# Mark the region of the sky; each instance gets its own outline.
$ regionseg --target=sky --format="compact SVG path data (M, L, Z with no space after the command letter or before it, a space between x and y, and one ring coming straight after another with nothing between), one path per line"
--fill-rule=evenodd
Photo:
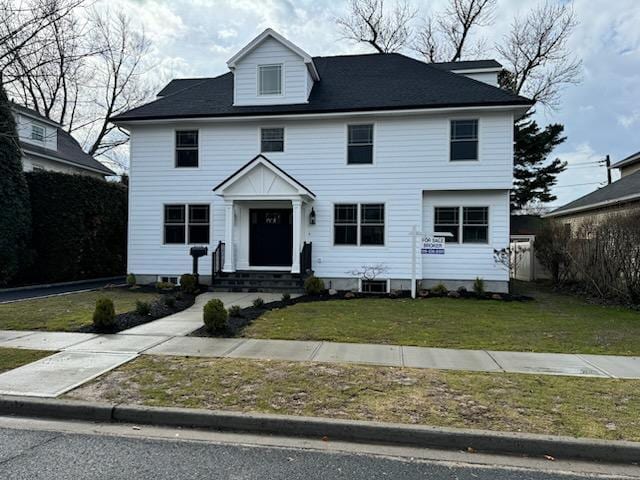
M553 192L558 198L549 205L559 206L594 190L606 182L606 169L597 162L609 154L614 162L640 150L640 15L640 0L574 0L573 7L579 23L569 42L569 48L582 62L581 83L567 86L562 92L558 108L554 110L538 108L535 117L540 124L564 123L567 141L556 149L552 155L568 162L569 168L560 175ZM342 39L334 19L348 12L348 1L336 0L106 0L111 9L122 8L138 21L152 43L152 71L147 75L160 85L172 78L214 76L227 72L226 60L267 27L273 28L313 56L370 52L371 48ZM476 35L490 48L487 57L496 57L490 47L503 38L515 16L523 14L537 4L539 0L499 0L492 27L481 28ZM422 16L442 10L448 0L412 1Z

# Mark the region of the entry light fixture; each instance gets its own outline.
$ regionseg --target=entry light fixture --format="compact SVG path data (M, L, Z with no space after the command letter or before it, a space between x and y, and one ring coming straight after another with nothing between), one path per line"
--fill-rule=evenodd
M315 225L316 223L316 214L314 209L313 206L309 215L309 224L311 225Z

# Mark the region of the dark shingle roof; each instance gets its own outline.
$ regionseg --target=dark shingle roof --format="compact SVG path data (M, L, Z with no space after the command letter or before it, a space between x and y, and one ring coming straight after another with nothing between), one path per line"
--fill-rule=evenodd
M77 141L67 132L58 126L57 129L57 150L54 150L29 143L20 141L21 148L37 154L60 159L76 165L80 167L85 167L102 172L106 175L116 175L114 172L85 152ZM18 111L38 118L44 122L57 125L57 123L52 121L41 115L36 111L12 102L12 108Z
M231 72L214 78L174 80L163 91L165 95L152 102L114 117L114 121L156 119L317 113L473 106L499 106L504 105L529 106L533 104L531 100L478 81L447 71L399 54L369 54L348 56L318 57L313 58L321 80L314 84L308 103L288 105L246 106L233 106L233 76Z
M502 68L501 64L495 60L491 59L485 60L462 61L452 62L447 62L431 63L430 65L446 70L464 70L496 68Z
M181 90L185 89L209 79L207 78L186 78L184 79L174 79L169 82L164 88L157 93L157 96L160 97L174 94Z
M611 165L611 168L619 168L639 162L640 162L640 151L637 152Z
M524 215L510 215L510 235L537 235L540 231L542 227L543 221L539 215L522 214Z
M640 197L640 171L623 177L616 181L567 204L549 213L548 216L559 216L570 213L577 210L587 210L593 208L600 208L620 201L634 195Z

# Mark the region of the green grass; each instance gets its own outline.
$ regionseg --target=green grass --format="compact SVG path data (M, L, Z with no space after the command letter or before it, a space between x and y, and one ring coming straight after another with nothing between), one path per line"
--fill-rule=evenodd
M0 348L0 373L10 370L35 361L50 355L55 352L45 351L8 348Z
M0 330L34 330L57 331L74 331L83 326L91 324L96 299L103 296L111 298L115 304L116 314L134 310L136 300L149 301L155 298L156 294L118 288L97 291L77 293L40 299L29 300L0 305Z
M68 397L82 400L213 409L364 420L561 435L618 440L640 441L640 381L517 374L462 372L320 363L143 356L70 393Z
M640 355L640 313L627 308L589 304L582 298L554 293L541 287L529 286L525 293L535 297L535 301L521 302L508 302L489 300L434 298L412 300L370 299L341 300L298 304L284 309L271 311L256 320L243 333L246 337L300 340L318 340L342 342L396 344L467 349L484 349L547 352L589 353Z

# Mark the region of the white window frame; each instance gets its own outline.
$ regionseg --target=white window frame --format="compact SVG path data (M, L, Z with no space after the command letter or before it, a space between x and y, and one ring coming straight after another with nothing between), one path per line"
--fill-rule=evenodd
M283 63L273 63L271 64L263 64L257 65L256 70L256 93L258 97L264 97L268 98L273 97L283 97L285 93L285 67ZM261 70L266 67L280 67L280 93L261 93Z
M334 247L359 248L371 248L378 249L386 247L388 230L388 214L387 203L382 201L344 201L332 203L332 244ZM383 205L384 211L384 216L383 233L384 239L383 244L377 245L372 245L368 244L362 245L361 240L361 229L362 225L361 218L361 205ZM356 244L335 244L335 207L341 205L356 205Z
M31 132L30 139L35 142L45 143L46 139L46 128L43 126L35 123L31 123ZM43 138L35 138L34 135L34 131L36 130L40 130L41 132L41 137Z
M188 203L172 202L162 203L161 220L162 218L161 227L161 231L162 245L168 247L177 247L187 245L211 245L213 223L212 218L213 209L211 203L202 202ZM209 232L209 242L205 244L199 243L189 243L189 224L190 226L189 210L189 206L208 206L209 208L208 228ZM184 243L167 243L166 240L165 227L168 225L182 225L184 229L185 239ZM185 216L183 224L174 224L166 223L165 212L167 206L180 206L184 207ZM206 225L203 223L193 223L193 225Z
M177 128L173 130L173 154L174 159L173 164L173 168L179 170L192 170L199 169L201 165L201 133L199 128ZM188 167L184 166L177 166L177 153L178 149L177 144L177 132L189 132L191 131L197 131L198 141L196 150L198 155L198 162L197 166L192 166Z
M283 125L276 125L272 126L260 126L258 129L258 151L261 153L265 153L270 155L275 154L280 154L285 153L286 149L287 139L287 128ZM274 151L264 152L262 149L262 129L283 129L283 151Z
M484 204L469 204L458 206L450 204L444 204L440 205L434 205L432 212L433 212L432 223L433 232L436 233L436 208L458 208L458 242L449 242L445 243L445 246L482 246L491 244L491 226L492 222L491 217L491 206ZM464 222L464 208L487 208L487 242L464 242L463 236L465 223ZM469 226L481 226L477 224L469 224Z
M473 117L465 116L463 117L449 117L447 120L448 137L447 148L447 162L451 164L462 164L477 163L481 161L481 119L478 117ZM452 127L452 121L463 121L473 120L477 121L477 159L455 160L451 160Z
M361 121L359 122L350 122L345 125L345 164L349 167L370 167L376 164L376 133L377 127L376 122L372 121ZM349 126L358 126L361 125L372 125L372 159L371 163L349 163Z

